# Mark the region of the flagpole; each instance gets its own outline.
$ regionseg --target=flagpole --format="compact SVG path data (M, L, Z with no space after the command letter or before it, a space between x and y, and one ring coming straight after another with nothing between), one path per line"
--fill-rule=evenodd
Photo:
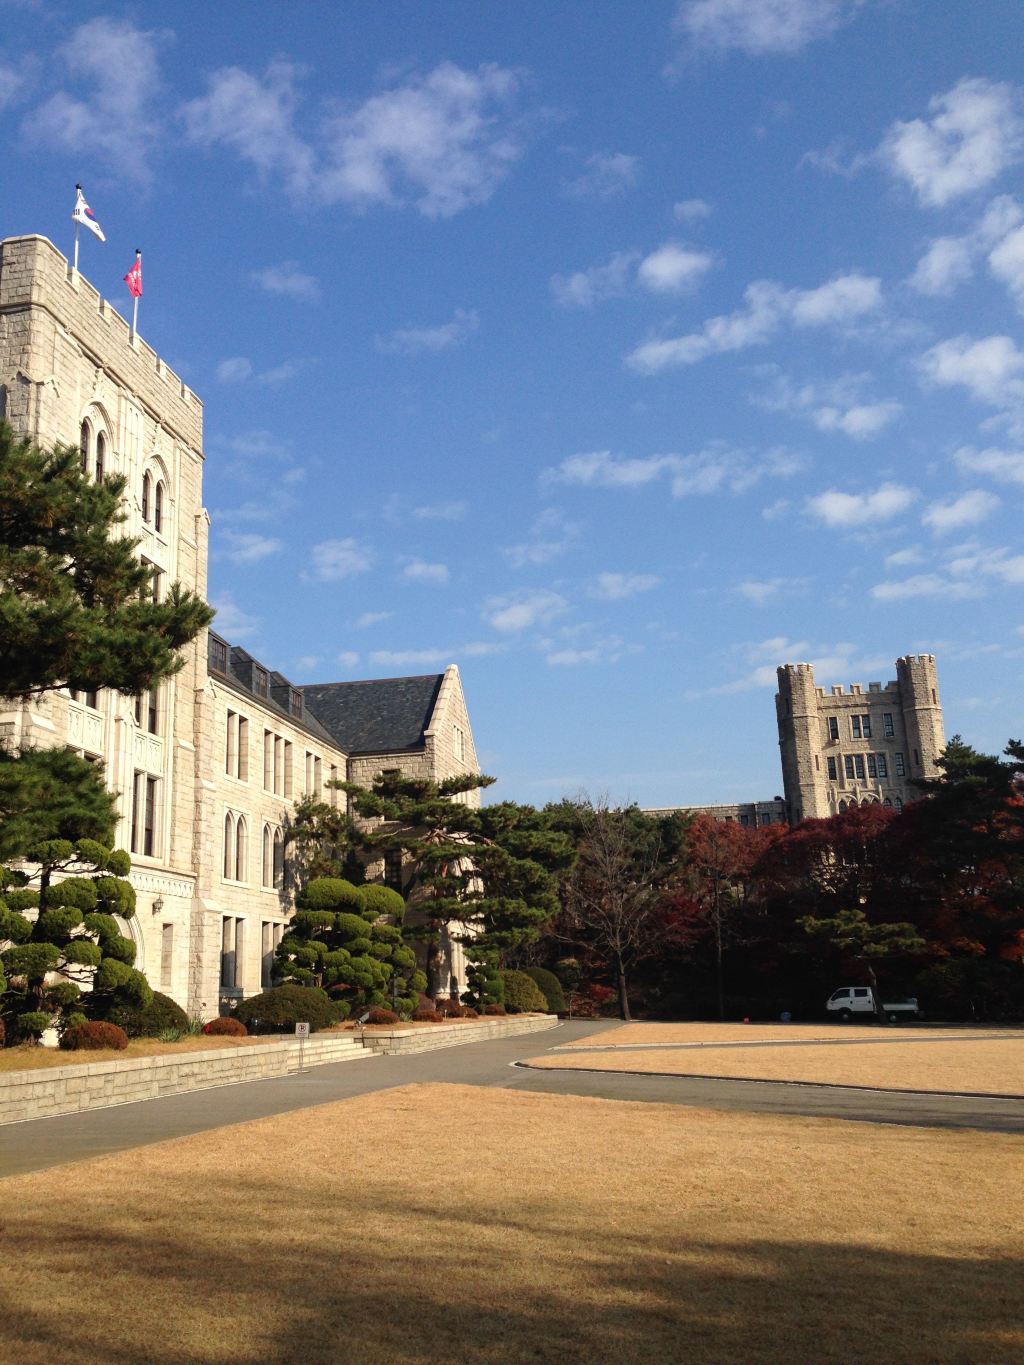
M137 335L137 321L139 301L139 294L133 294L133 311L132 334L133 340ZM141 250L136 248L136 260L141 262Z
M74 261L73 268L76 273L78 272L79 252L79 236L80 226L76 219L74 242Z

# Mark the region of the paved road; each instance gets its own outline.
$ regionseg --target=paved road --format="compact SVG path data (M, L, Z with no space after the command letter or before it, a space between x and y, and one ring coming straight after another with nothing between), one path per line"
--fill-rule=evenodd
M533 1070L516 1067L515 1062L616 1027L617 1023L568 1021L547 1032L461 1046L413 1056L377 1057L316 1067L300 1075L239 1084L93 1111L0 1127L0 1175L12 1175L347 1098L386 1088L418 1083L454 1083L758 1113L793 1114L902 1125L965 1128L1024 1133L1024 1101L963 1099L955 1097L899 1094L775 1083Z

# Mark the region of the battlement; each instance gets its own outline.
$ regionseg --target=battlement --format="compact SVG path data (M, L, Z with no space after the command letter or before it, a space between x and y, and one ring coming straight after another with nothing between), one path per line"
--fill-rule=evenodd
M71 335L87 358L135 395L157 421L171 429L198 452L202 441L202 401L132 328L124 317L78 272L47 238L37 234L8 238L0 242L0 318L38 310Z

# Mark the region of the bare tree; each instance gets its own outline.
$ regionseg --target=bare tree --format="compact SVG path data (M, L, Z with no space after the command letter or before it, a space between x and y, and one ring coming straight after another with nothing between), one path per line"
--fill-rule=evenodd
M650 945L663 881L667 870L661 859L662 843L659 826L635 808L611 809L604 804L581 801L578 805L579 856L564 884L560 935L569 941L583 945L614 968L622 1018L630 1020L627 972Z

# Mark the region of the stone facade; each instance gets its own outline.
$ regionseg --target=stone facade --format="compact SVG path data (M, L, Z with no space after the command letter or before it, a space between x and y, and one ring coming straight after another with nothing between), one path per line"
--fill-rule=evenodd
M106 785L120 795L117 844L131 850L138 914L124 927L137 943L137 963L152 983L195 1013L212 1016L238 996L259 990L292 907L292 887L274 840L287 826L295 800L311 791L332 799L327 783L334 777L368 784L384 767L435 778L479 770L459 674L454 664L434 681L432 710L399 746L354 754L319 720L299 688L210 631L183 651L184 668L152 696L125 698L109 693L78 697L60 692L29 703L0 704L0 738L14 744L67 744L101 763ZM140 538L140 553L158 570L163 588L175 582L206 596L208 516L202 504L202 403L45 237L27 236L0 241L0 417L42 445L81 443L89 475L119 473L127 478L125 533ZM457 949L449 955L450 974L466 979ZM394 679L361 686L386 689Z
M771 825L784 824L788 821L786 803L780 796L768 801L762 801L665 808L646 808L645 813L654 817L676 814L695 816L702 813L721 823L734 823L746 828L761 828Z
M785 797L791 822L833 815L855 805L876 802L898 809L921 794L910 782L940 775L936 763L945 743L934 655L905 656L896 661L897 678L883 685L879 682L826 688L816 686L811 664L787 664L778 669L779 686L776 705Z

